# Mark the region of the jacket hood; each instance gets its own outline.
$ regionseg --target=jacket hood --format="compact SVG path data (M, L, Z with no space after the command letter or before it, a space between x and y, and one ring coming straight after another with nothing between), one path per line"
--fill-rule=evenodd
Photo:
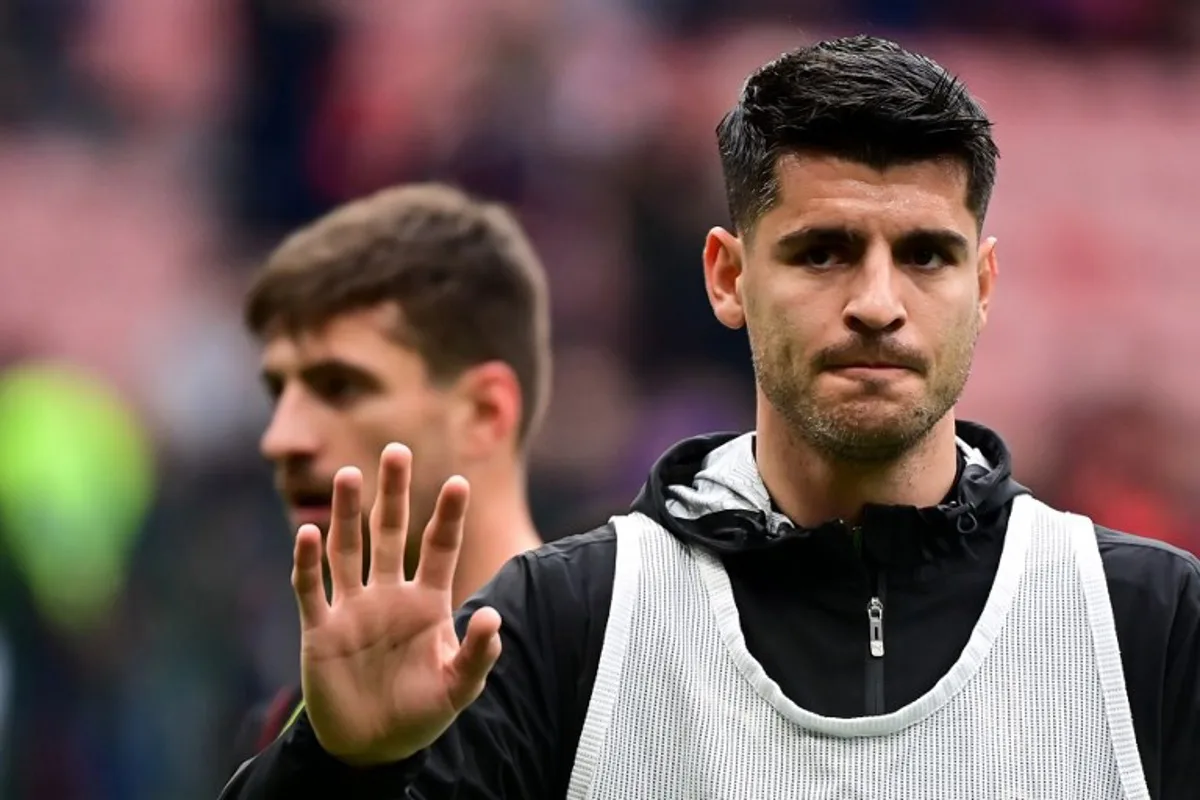
M759 475L754 456L754 434L715 433L688 439L673 446L658 460L632 508L658 522L680 540L724 554L756 550L799 539L844 536L853 529L887 529L889 539L908 539L926 558L940 540L969 536L1005 512L1012 498L1029 490L1012 480L1010 453L1000 437L986 426L960 420L955 424L959 453L957 479L941 505L929 507L868 505L856 527L835 519L815 528L799 527L776 509Z

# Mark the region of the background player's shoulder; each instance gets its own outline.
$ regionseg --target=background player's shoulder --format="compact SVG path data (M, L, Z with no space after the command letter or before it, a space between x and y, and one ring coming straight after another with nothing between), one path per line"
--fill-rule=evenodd
M263 724L256 746L260 750L266 747L292 723L298 714L303 698L303 694L300 685L293 685L281 689L275 696L267 708L263 718Z
M281 688L269 701L265 701L251 708L244 717L234 739L230 771L235 771L243 762L259 753L279 735L293 718L303 698L301 688L298 684Z

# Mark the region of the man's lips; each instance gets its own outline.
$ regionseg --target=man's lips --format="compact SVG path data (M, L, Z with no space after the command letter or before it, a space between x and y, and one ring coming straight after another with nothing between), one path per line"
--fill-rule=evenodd
M332 495L329 491L302 489L284 490L284 498L294 523L299 524L311 523L321 525L327 524L331 516L332 504Z
M856 373L866 374L873 373L896 373L915 372L910 366L888 362L868 362L864 361L830 365L826 370L843 374Z

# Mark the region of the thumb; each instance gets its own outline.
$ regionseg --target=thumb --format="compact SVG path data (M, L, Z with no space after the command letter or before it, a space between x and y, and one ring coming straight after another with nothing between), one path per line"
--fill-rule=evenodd
M500 636L501 618L493 608L485 607L476 611L469 620L465 637L449 668L450 676L449 697L456 712L460 712L474 701L482 693L487 676L499 658L501 651L501 640Z

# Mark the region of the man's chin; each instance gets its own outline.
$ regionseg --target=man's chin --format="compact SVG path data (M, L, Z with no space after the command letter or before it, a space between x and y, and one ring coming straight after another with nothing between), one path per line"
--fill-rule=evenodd
M827 413L800 421L804 429L802 435L822 450L837 458L850 461L871 462L889 461L899 457L921 441L936 421L925 409L877 399L843 404Z

